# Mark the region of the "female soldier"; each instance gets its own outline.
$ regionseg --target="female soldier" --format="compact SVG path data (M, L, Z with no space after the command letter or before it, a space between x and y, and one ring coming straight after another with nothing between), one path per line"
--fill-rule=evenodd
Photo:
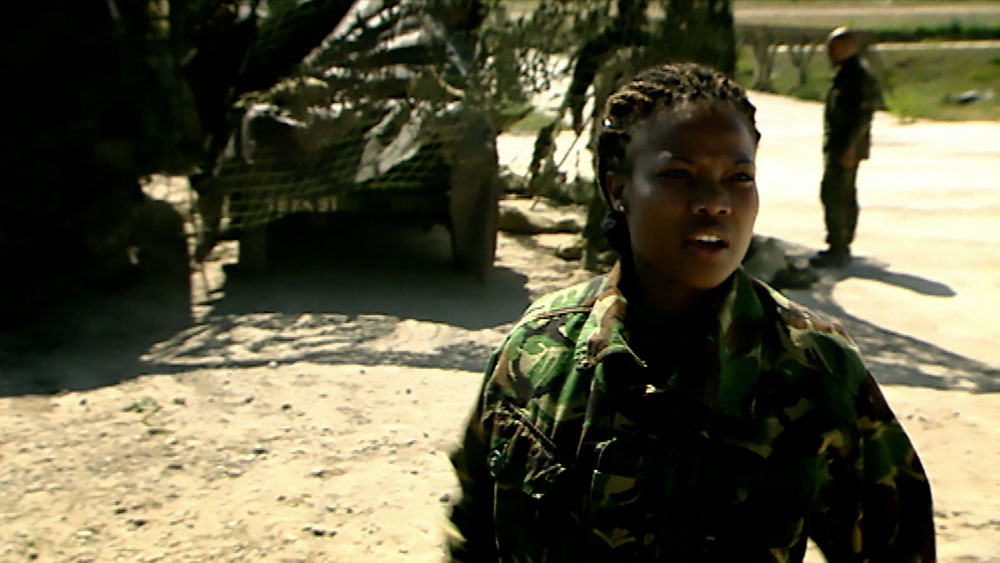
M452 559L472 561L800 561L811 537L830 561L929 561L935 558L930 486L914 449L863 364L857 348L843 330L746 275L739 267L751 238L758 207L754 162L758 138L752 105L739 85L711 69L691 64L664 65L643 72L609 98L598 141L600 185L611 209L604 231L622 258L609 274L541 298L529 308L491 359L485 383L461 446L452 456L464 494L453 510Z

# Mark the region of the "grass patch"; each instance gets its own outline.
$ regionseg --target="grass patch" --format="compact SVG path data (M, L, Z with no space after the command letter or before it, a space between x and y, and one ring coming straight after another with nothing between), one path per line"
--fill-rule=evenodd
M916 50L894 51L880 51L871 61L871 66L883 84L884 95L889 111L903 118L915 117L942 120L1000 120L1000 49L953 50L928 48ZM805 85L799 85L798 73L787 53L776 54L772 83L777 93L812 100L823 100L833 74L824 53L820 51L815 54L810 62ZM737 80L746 87L751 86L755 62L748 46L739 51L737 66ZM972 91L980 94L980 99L966 103L955 101L961 94Z
M875 39L880 42L933 41L952 41L991 40L1000 39L1000 25L986 26L977 24L969 25L963 25L954 19L949 25L919 25L912 29L879 28L874 30Z
M943 50L909 51L888 51L880 54L889 88L887 102L892 112L905 117L924 117L943 120L1000 120L1000 49L982 50L949 51ZM974 92L981 97L977 100L966 103L957 102L958 97L967 92Z

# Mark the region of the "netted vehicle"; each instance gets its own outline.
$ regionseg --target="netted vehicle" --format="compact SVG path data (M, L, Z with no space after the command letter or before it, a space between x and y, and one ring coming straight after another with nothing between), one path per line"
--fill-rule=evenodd
M227 230L238 234L241 241L240 262L251 271L266 266L266 227L276 220L293 213L354 213L396 217L426 224L443 224L450 232L455 263L482 277L491 268L495 249L497 209L500 192L496 147L497 124L484 93L489 88L477 52L477 33L485 12L480 2L375 1L356 1L325 40L304 59L299 72L268 89L247 94L237 103L240 119L212 174L195 179L205 225L202 252ZM295 21L270 26L273 33L293 33ZM267 36L262 34L257 44L266 44Z

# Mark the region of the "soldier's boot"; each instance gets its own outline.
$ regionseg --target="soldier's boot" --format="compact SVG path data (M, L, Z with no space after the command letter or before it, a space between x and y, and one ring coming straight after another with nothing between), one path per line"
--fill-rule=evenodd
M840 268L848 265L851 260L851 255L849 247L845 246L831 246L830 248L819 252L810 259L810 264L815 267L822 268Z

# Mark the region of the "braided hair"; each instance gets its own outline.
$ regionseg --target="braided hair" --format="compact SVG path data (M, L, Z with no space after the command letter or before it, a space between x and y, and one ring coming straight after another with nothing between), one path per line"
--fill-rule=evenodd
M629 131L632 126L664 110L692 103L721 103L729 105L745 118L756 143L761 137L754 120L756 109L749 100L744 89L731 79L708 67L692 63L671 63L650 68L638 74L608 97L597 137L598 182L605 201L611 204L605 179L608 172L631 174L630 164L626 152L631 139ZM623 255L630 254L630 241L624 215L609 205L610 209L601 224L601 228L613 249Z

